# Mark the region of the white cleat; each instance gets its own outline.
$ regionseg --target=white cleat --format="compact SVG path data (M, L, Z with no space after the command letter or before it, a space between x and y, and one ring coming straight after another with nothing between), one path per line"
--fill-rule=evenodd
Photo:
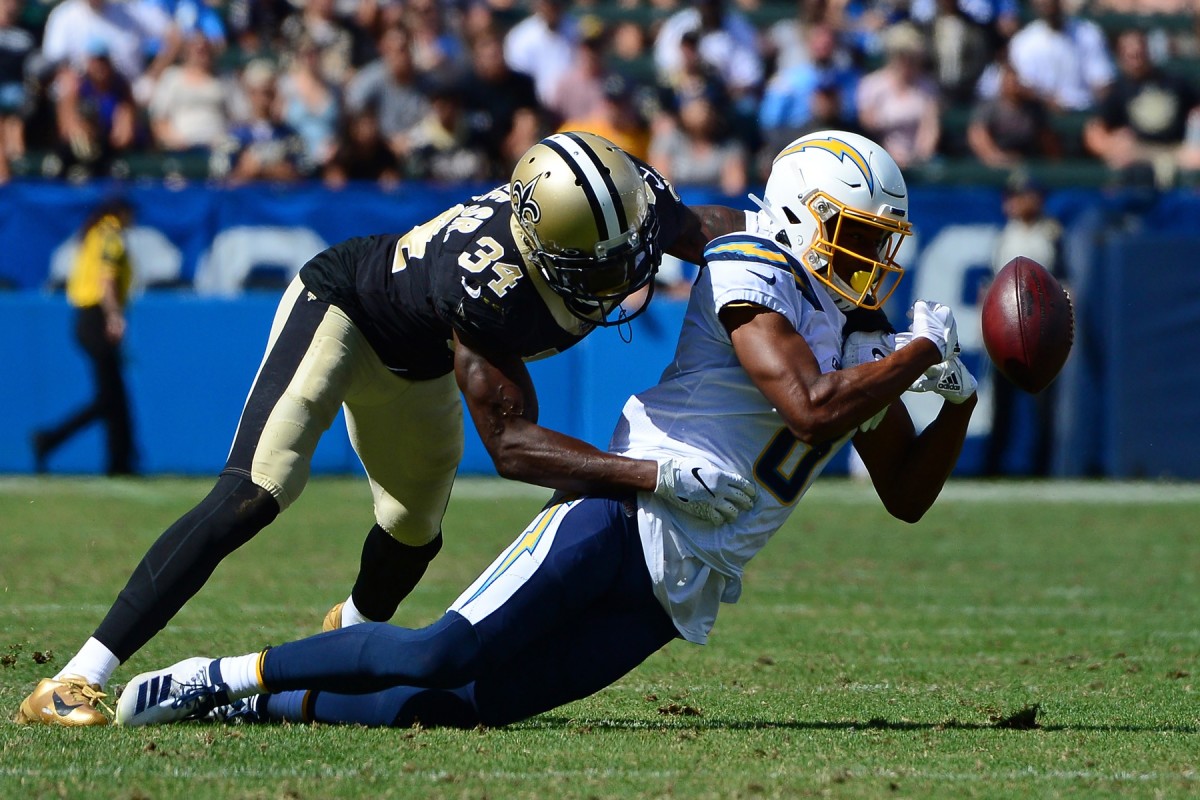
M115 721L116 725L139 726L168 723L187 719L202 718L215 708L229 704L228 687L222 680L217 659L198 657L184 660L168 668L138 675L127 684L117 703Z
M236 700L227 705L218 705L204 715L202 719L206 721L227 724L253 724L266 722L265 710L265 703L266 695L254 695L248 698Z

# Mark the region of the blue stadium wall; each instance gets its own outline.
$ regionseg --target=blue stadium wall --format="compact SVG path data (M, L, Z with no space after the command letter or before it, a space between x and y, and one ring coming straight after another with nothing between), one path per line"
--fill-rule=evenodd
M146 288L134 300L126 351L141 467L145 473L213 474L222 467L243 400L257 370L279 290L246 288L279 284L324 246L358 235L407 229L482 188L406 187L386 194L367 186L334 193L317 187L223 189L149 186L124 189L139 211L132 244ZM1187 355L1200 350L1199 196L1181 192L1157 197L1064 190L1051 193L1047 208L1066 225L1065 264L1079 314L1076 348L1055 388L1057 414L1052 461L1055 475L1200 478L1200 371ZM31 471L30 434L81 405L91 391L88 367L71 340L71 312L61 293L47 289L66 274L74 232L89 208L109 193L109 187L14 183L0 189L0 337L6 376L0 396L0 473ZM942 187L914 189L912 212L918 232L904 253L911 270L887 309L897 327L905 327L904 312L916 296L954 304L966 359L981 381L981 400L958 473L977 474L990 431L992 374L982 353L978 319L980 293L990 273L990 252L1002 221L999 192L991 189ZM600 330L568 353L532 365L544 424L604 447L626 394L652 384L671 357L684 304L659 298L651 312L635 321L630 344L612 330ZM103 468L101 431L92 429L56 453L50 464L54 472L93 473ZM319 474L362 472L339 419L319 445L313 471ZM1022 397L1005 463L1006 472L1020 475L1030 468L1032 401ZM490 459L470 429L462 472L492 474ZM930 398L909 396L918 423L936 413ZM721 202L746 207L747 201L685 191L688 203ZM830 471L846 471L845 456Z

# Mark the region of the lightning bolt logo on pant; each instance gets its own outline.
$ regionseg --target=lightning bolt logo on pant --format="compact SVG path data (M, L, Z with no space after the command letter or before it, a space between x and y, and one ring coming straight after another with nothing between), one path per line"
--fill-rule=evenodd
M522 554L533 554L551 524L571 504L558 504L544 510L538 515L524 533L513 545L478 588L462 605L467 605L480 596L516 562Z

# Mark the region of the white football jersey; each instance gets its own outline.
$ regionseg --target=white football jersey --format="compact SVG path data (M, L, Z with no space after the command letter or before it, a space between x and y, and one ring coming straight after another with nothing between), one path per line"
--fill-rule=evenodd
M639 494L639 526L648 567L658 595L685 639L703 644L714 622L720 602L737 602L744 566L778 530L829 459L851 436L813 449L798 441L742 368L718 314L726 304L756 303L783 315L806 340L824 373L840 369L844 317L831 297L790 252L765 236L742 232L714 239L705 251L707 263L692 290L675 357L655 387L629 398L609 449L635 458L702 457L723 469L753 479L759 488L754 507L731 523L715 527L678 512L651 493Z

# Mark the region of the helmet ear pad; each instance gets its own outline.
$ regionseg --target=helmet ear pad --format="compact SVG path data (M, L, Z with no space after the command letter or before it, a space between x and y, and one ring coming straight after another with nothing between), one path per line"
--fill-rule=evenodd
M548 136L525 153L514 168L510 189L514 216L531 250L531 260L551 289L564 298L571 312L594 324L607 325L607 315L632 293L651 283L662 257L653 193L637 165L622 151L606 139L592 134L572 132Z

